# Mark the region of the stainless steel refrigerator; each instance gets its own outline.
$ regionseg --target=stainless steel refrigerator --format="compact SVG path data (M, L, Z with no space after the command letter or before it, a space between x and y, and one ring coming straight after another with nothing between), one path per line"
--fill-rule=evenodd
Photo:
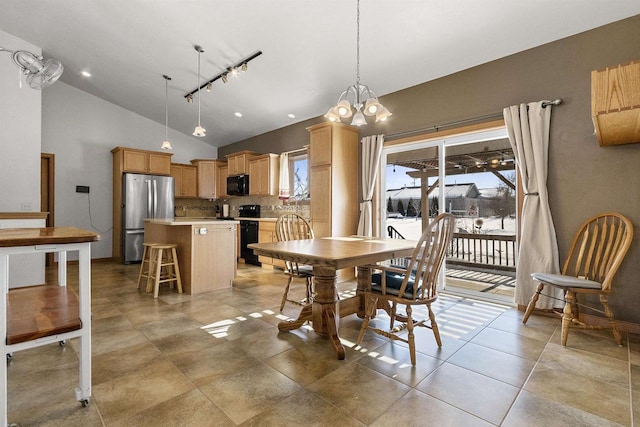
M122 251L124 263L140 262L142 258L144 237L144 219L149 218L174 218L174 177L124 173L123 178L123 199L122 213L123 217L122 242L123 246Z

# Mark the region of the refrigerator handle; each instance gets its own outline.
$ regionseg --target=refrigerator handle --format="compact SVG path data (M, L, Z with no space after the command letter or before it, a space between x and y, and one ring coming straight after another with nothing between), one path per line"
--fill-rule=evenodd
M151 219L152 215L152 193L151 180L147 179L145 181L147 184L147 212L146 217Z
M153 218L156 218L157 206L158 201L157 186L157 182L154 178L153 183Z

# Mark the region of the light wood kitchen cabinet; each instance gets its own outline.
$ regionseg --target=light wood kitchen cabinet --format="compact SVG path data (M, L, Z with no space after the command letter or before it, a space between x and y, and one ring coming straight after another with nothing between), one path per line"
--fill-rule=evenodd
M148 174L161 175L170 175L171 161L172 153L166 153L140 150L121 147L117 147L112 150L115 159L116 154L119 158L118 161L122 162L122 172L127 172Z
M236 271L237 222L208 220L180 221L170 220L145 220L145 242L176 243L178 259L184 292L191 294L197 294L223 288L231 287Z
M310 184L310 210L311 222L315 237L347 236L356 234L359 211L358 186L358 150L359 132L357 128L338 123L325 122L306 128L310 133L310 172L309 176ZM341 270L337 274L340 281L353 277L353 271Z
M183 164L179 164L171 163L171 176L174 177L175 187L175 197L197 197L197 170L195 166Z
M218 165L224 165L225 168L228 163L217 159L195 159L190 161L197 168L197 196L201 198L210 199L219 198L227 192L221 193L219 192L218 179ZM225 177L225 191L226 189L226 175Z
M259 221L258 236L258 243L265 243L276 242L277 238L275 230L275 221ZM274 267L285 268L285 262L282 260L276 259L269 257L259 256L257 261L261 262L263 267Z
M251 151L245 151L230 154L226 156L228 160L228 175L249 174L249 163L252 158L259 154Z
M249 195L278 195L279 173L279 155L270 153L257 156L252 159L249 163Z
M229 196L227 194L226 179L228 175L228 166L227 162L221 162L216 164L216 194L217 198L221 198Z
M113 159L112 164L112 198L112 257L115 262L123 262L122 255L122 179L125 172L161 175L169 176L171 171L171 159L173 153L158 152L122 147L118 146L111 150Z

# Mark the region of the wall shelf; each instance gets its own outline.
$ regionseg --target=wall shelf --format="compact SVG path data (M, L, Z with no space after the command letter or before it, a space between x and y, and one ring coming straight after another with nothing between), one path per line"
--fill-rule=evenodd
M630 64L622 65L615 67L592 71L591 78L592 108L592 116L595 130L600 146L618 145L640 142L640 62L631 62Z

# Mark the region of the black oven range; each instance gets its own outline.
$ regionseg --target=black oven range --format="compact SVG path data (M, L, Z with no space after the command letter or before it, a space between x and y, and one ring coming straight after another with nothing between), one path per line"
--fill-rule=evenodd
M258 243L258 221L252 220L246 220L240 219L240 256L244 259L246 264L251 264L260 266L261 264L258 260L258 256L253 253L253 250L247 248L247 244ZM260 218L260 205L255 204L253 205L241 205L238 209L240 218Z

